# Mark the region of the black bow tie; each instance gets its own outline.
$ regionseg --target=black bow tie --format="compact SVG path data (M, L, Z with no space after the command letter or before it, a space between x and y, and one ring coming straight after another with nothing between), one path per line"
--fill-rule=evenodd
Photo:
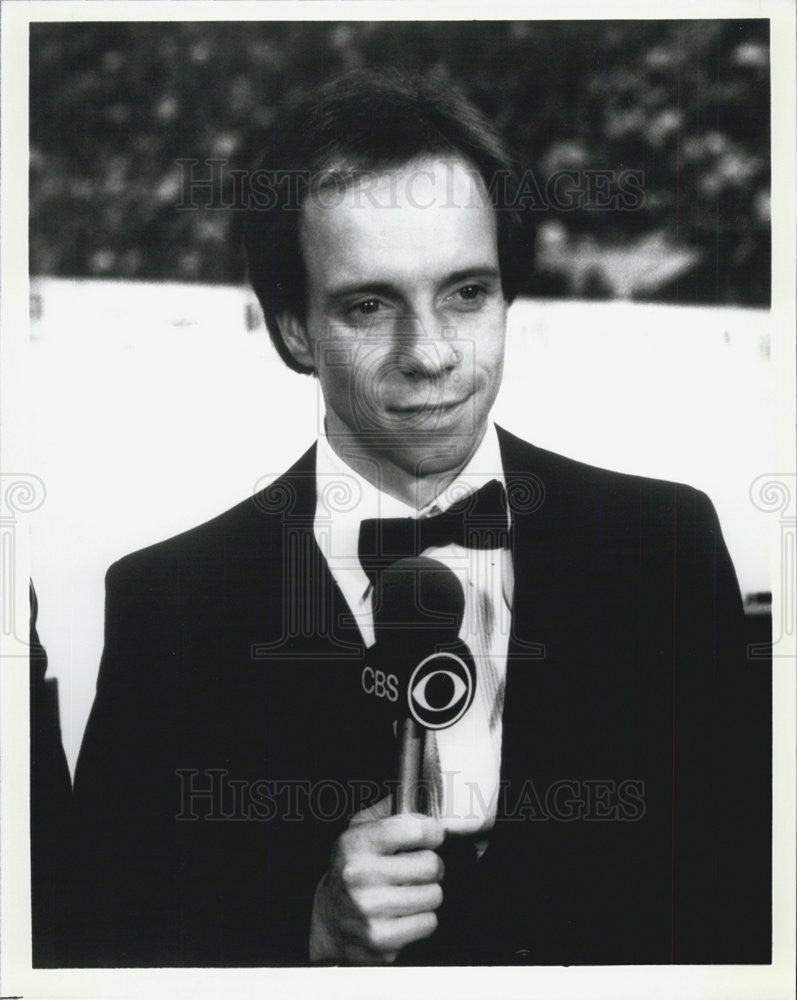
M366 519L361 522L358 548L361 565L374 584L379 571L401 558L419 555L428 548L456 544L466 548L497 549L509 546L509 534L506 491L497 480L492 480L476 491L469 494L442 513L427 518L404 518Z

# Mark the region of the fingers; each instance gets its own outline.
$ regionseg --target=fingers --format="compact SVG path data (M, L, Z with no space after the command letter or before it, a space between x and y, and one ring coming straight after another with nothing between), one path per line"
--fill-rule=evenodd
M386 880L389 884L398 885L412 885L442 882L445 872L445 864L438 854L431 850L422 850L408 855L398 854L385 859L387 863L385 867Z
M383 918L396 918L436 911L443 902L443 891L438 882L421 886L376 886L361 890L356 899L361 911L368 914L370 920L374 921Z
M442 903L443 893L439 883L407 886L386 885L349 889L330 872L321 879L315 895L311 925L310 956L312 962L341 961L354 964L392 964L401 950L408 944L432 935L438 926L435 912Z
M355 823L343 834L343 838L347 838L355 849L379 855L389 855L402 851L416 851L426 849L436 850L442 844L445 837L445 831L439 820L417 814L404 814Z
M437 927L436 911L444 900L441 884L445 867L435 850L442 844L445 834L441 823L433 818L414 814L389 816L389 798L354 817L349 828L338 837L332 851L330 869L319 884L314 902L311 937L311 957L313 961L341 960L358 964L391 964L406 945L432 935Z
M438 922L435 913L429 912L410 916L371 921L365 935L365 943L368 949L383 955L397 953L409 944L431 936L437 928Z
M392 810L392 796L389 794L374 804L360 811L353 816L350 822L350 826L356 825L370 821L390 817Z
M445 868L443 861L436 853L430 850L388 856L380 856L368 854L350 854L340 868L343 881L351 888L367 887L378 885L410 886L441 882L444 876Z

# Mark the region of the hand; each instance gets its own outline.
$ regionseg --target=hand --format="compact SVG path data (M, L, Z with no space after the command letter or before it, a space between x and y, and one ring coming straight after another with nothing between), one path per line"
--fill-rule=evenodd
M390 816L390 796L374 806L355 815L348 828L336 841L332 850L330 868L320 881L316 891L311 926L310 961L367 965L392 963L407 944L430 936L437 928L436 910L442 902L443 862L435 852L444 840L444 830L439 820L416 814Z

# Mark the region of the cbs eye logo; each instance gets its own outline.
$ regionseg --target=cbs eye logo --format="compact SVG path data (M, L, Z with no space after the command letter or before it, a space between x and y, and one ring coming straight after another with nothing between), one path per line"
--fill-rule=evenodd
M475 675L473 669L457 655L446 652L432 654L420 662L411 675L408 687L408 701L411 714L420 725L428 729L442 729L452 725L464 715L472 703L475 691Z

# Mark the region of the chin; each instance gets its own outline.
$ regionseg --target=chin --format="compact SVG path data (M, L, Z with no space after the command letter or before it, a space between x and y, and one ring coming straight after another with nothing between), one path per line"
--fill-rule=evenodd
M410 443L405 437L400 448L392 458L395 464L414 474L421 470L424 475L447 472L463 466L471 456L480 438L480 434L450 434L442 435L438 432L431 431L426 434L418 434Z

